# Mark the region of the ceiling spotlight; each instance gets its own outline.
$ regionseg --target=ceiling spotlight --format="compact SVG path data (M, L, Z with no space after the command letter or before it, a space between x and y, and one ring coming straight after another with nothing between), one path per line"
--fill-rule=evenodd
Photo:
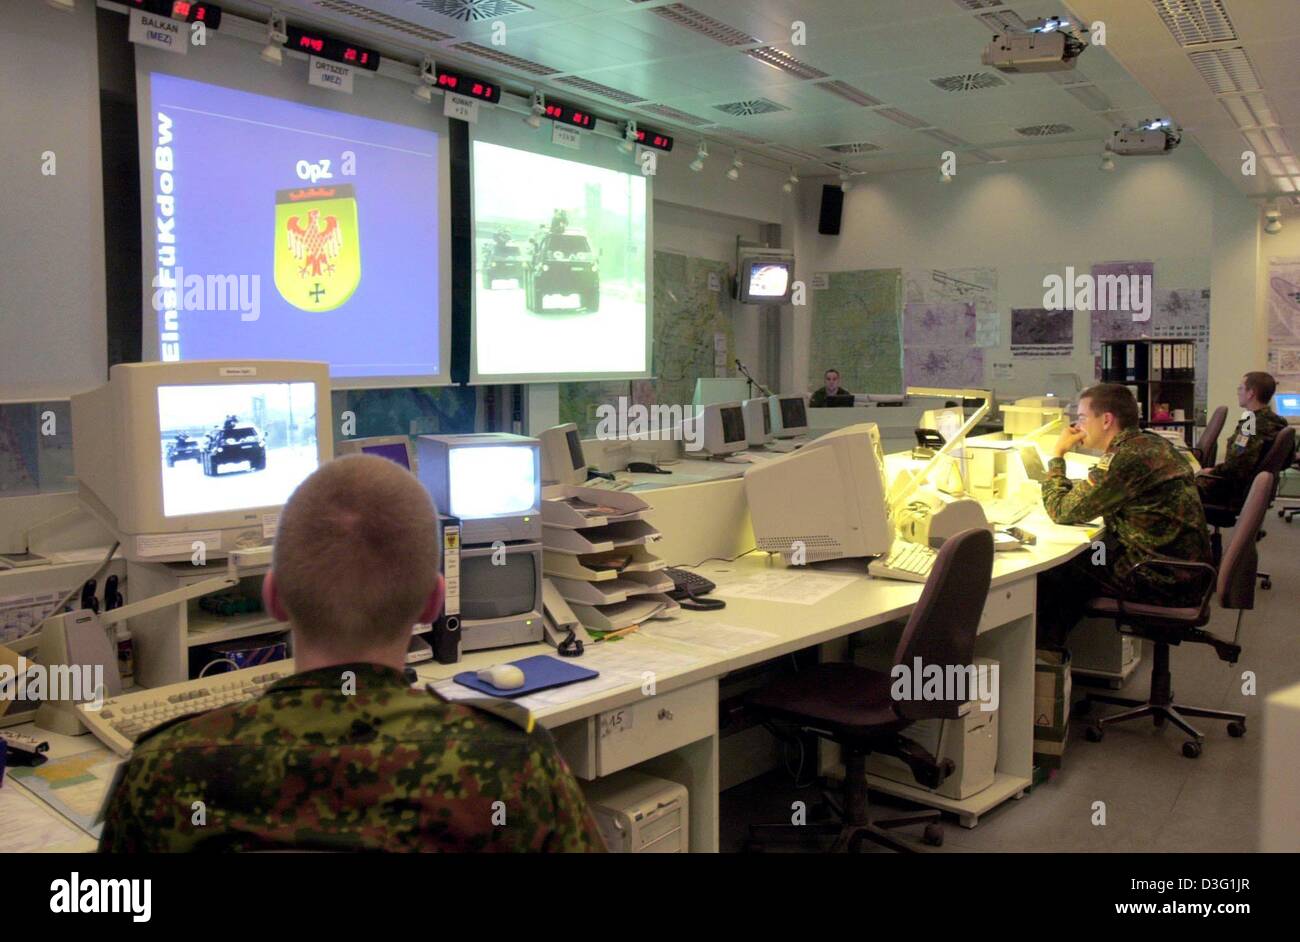
M1107 172L1112 172L1115 168L1115 162L1113 156L1109 153L1104 153L1100 163L1100 169Z
M279 66L282 62L282 47L288 40L286 19L282 13L272 12L267 27L266 44L261 51L260 56L263 61Z
M1269 234L1276 234L1282 230L1281 211L1275 207L1270 207L1265 212L1264 216L1265 220L1264 231Z
M622 142L618 145L619 149L625 153L631 154L634 150L637 140L637 127L635 121L629 120L625 125L624 138Z
M799 184L799 179L792 165L790 174L783 186L784 192L791 193L795 185Z
M695 172L701 172L704 166L704 161L709 155L705 141L701 140L697 150L696 158L689 164L689 169Z
M732 164L725 174L728 179L734 181L738 180L740 174L740 170L744 165L738 153L733 158Z
M852 184L849 179L847 172L841 172L839 176L840 180L840 188L842 192L847 192L852 189Z
M524 120L527 125L535 129L540 127L541 123L541 119L546 110L544 96L540 91L534 91L532 95L530 114Z
M432 87L437 84L436 68L432 58L425 56L419 68L419 75L412 93L415 98L425 103L432 103Z

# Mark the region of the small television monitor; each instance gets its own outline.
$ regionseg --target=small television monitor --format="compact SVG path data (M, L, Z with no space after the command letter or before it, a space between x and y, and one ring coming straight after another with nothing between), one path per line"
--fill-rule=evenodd
M111 367L107 385L72 398L74 458L80 501L118 536L127 560L166 562L192 559L194 541L202 541L207 558L221 558L232 548L265 545L264 532L272 531L278 511L301 481L333 456L329 368L324 362L243 360L121 364Z
M808 430L807 401L803 395L774 395L768 399L773 436L777 438L790 438L805 434Z
M747 399L742 405L744 419L748 443L752 446L763 446L773 439L772 431L771 416L768 406L767 397Z
M538 439L506 433L479 433L460 435L422 435L417 438L418 475L439 511L461 519L461 544L541 540L542 528L540 513L541 487L540 445Z
M566 423L543 431L539 436L542 466L542 481L544 485L558 484L581 485L587 480L587 463L577 425L573 423Z
M473 545L462 543L459 552L459 598L462 652L539 642L543 639L542 603L543 583L543 550L540 542L506 543L501 554L490 544Z
M738 278L738 299L741 303L764 304L783 304L790 300L794 278L794 257L787 255L761 256L742 256L739 261Z
M742 404L737 402L707 404L697 413L695 420L703 451L713 456L726 456L743 450L749 445Z
M1276 411L1278 415L1292 425L1300 424L1300 392L1280 392L1275 395Z
M831 431L796 451L749 467L743 478L757 548L791 559L800 543L809 562L881 555L891 548L895 534L888 510L883 454L877 424L862 423Z
M378 436L365 438L343 440L336 445L336 456L340 457L352 454L361 454L372 455L388 459L415 473L418 467L414 450L408 436Z

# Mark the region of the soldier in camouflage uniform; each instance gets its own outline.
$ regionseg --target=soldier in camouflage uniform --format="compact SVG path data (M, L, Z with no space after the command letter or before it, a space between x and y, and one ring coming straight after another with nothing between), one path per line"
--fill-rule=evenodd
M1245 411L1236 426L1222 462L1198 475L1196 481L1204 504L1234 506L1243 502L1256 473L1257 468L1278 434L1287 423L1268 406L1276 389L1276 380L1266 372L1246 373L1237 389L1239 404Z
M261 697L172 723L141 739L121 770L107 803L100 851L155 851L297 849L407 851L603 851L605 847L577 784L546 731L527 732L489 713L442 701L409 685L402 670L412 624L434 620L442 605L436 515L427 494L410 473L383 458L350 455L321 467L296 490L281 514L272 568L262 589L266 610L292 626L296 673L271 685Z
M1066 429L1059 438L1041 492L1046 513L1056 524L1079 525L1101 516L1106 527L1102 544L1039 576L1039 637L1042 644L1062 645L1090 597L1107 596L1166 605L1197 605L1209 577L1205 570L1173 568L1152 563L1159 559L1209 563L1211 558L1208 530L1191 467L1170 443L1154 433L1139 431L1136 401L1125 385L1100 383L1080 395L1079 424ZM1064 454L1078 444L1105 451L1086 481L1076 482L1066 477Z

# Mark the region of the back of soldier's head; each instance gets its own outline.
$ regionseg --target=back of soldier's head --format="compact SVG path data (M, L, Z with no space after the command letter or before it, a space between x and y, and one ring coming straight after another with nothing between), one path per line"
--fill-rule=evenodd
M297 630L307 637L328 642L335 650L355 646L360 650L410 630L436 586L440 568L437 517L432 501L415 476L394 462L376 456L356 455L337 459L320 467L294 491L281 513L275 540L273 569L278 596Z

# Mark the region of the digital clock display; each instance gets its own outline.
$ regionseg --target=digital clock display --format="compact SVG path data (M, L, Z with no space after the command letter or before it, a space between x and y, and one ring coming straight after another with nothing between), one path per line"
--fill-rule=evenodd
M635 133L636 142L640 145L666 151L671 151L673 146L673 138L665 134L645 128L638 128Z
M212 3L196 2L192 0L125 0L131 7L155 14L192 23L199 22L208 27L215 29L219 27L222 11L220 7Z
M298 27L288 26L286 32L288 38L284 47L347 65L372 71L378 71L380 59L379 53L328 35L308 31Z
M466 96L493 103L500 101L501 89L499 85L440 68L437 72L437 85L442 89Z
M589 129L595 125L595 116L587 111L560 103L548 102L545 106L545 116L558 122Z

